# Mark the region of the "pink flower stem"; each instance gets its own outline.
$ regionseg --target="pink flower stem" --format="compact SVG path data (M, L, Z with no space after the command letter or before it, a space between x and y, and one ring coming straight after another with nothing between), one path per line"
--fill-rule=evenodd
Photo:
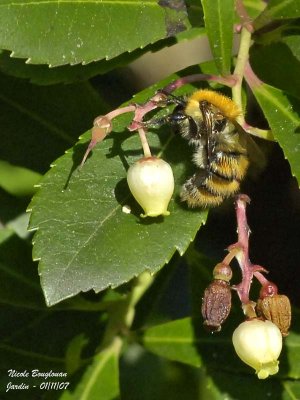
M151 151L146 136L146 130L143 124L143 119L146 114L159 107L163 107L167 106L167 99L168 94L186 84L189 83L206 80L207 81L213 81L232 87L236 84L236 80L234 76L222 77L205 74L195 74L180 78L172 82L159 91L146 102L143 104L132 104L112 111L106 115L97 117L94 121L94 125L92 129L92 138L85 153L80 166L81 168L83 166L91 150L109 134L112 130L112 120L119 115L129 112L134 112L134 117L128 128L129 131L138 131L142 145L145 157L151 157Z
M270 282L259 270L260 267L262 271L266 273L267 271L263 267L257 266L256 265L252 267L254 267L255 271L253 275L255 276L262 286L267 286Z
M143 117L148 113L154 109L161 107L165 107L167 104L168 94L172 93L175 90L189 83L203 81L214 81L230 87L232 87L236 84L236 80L234 76L222 77L214 75L204 74L195 74L180 78L170 83L160 90L152 97L145 103L141 105L136 105L135 114L132 123L128 127L129 131L133 131L141 128L142 126Z
M254 31L252 20L247 12L242 0L236 0L236 12L239 17L241 22L241 26L246 28L250 33L253 33ZM239 31L238 28L237 31Z
M261 274L269 272L261 266L252 264L249 258L249 240L250 230L247 222L246 207L250 200L248 196L244 194L238 195L235 203L236 209L237 224L238 242L228 247L229 252L222 262L229 264L234 257L237 259L242 273L242 280L239 284L234 286L233 288L237 293L241 301L244 312L248 318L252 318L256 316L255 311L255 303L249 300L249 294L253 278L255 276L263 287L271 283Z
M238 262L242 272L242 280L240 284L236 285L236 290L242 303L245 304L249 303L249 293L253 277L254 269L249 259L249 240L250 230L248 226L246 214L246 206L250 201L249 197L245 195L240 195L237 197L236 204L237 230L238 236L238 242L230 247L230 251L233 248L237 248L240 250L235 256Z
M138 131L139 135L143 150L145 158L146 156L147 158L152 156L150 148L146 137L146 133L145 129L141 128L139 128Z
M91 151L96 145L98 143L104 140L104 139L112 130L112 120L116 117L124 113L130 112L134 112L137 106L134 105L130 105L125 107L114 110L107 114L103 116L98 116L94 121L92 131L92 138L84 155L79 168L82 168L88 156Z
M245 67L244 76L247 83L253 91L254 90L260 88L264 83L260 80L254 72L248 60L246 61Z
M151 111L159 107L164 106L165 106L167 97L164 93L158 92L153 96L146 102L145 103L140 105L138 104L135 105L135 114L133 119L131 123L128 127L128 130L131 131L137 130L141 128L143 128L143 124L142 124L144 116Z
M227 86L232 87L236 84L236 80L234 76L223 77L209 74L196 74L192 75L189 75L178 79L172 82L166 86L162 89L162 92L166 93L170 93L179 88L189 83L197 82L202 81L211 81L219 83Z

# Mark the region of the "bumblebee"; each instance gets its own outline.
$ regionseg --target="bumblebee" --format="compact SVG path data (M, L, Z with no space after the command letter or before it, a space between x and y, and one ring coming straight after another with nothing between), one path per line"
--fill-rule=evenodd
M217 92L209 90L198 90L186 99L176 97L169 94L168 104L177 104L172 114L164 118L164 122L171 124L180 135L196 148L192 159L197 167L196 173L184 183L181 193L181 199L187 202L189 207L211 207L218 206L225 199L233 195L239 191L241 182L245 177L249 164L248 146L249 136L236 121L241 112L233 100Z

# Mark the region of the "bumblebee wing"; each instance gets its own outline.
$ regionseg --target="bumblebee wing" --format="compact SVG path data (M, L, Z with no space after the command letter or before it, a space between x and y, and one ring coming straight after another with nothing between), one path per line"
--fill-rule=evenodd
M207 151L207 165L209 165L210 160L212 156L214 147L215 145L215 140L213 132L213 116L210 110L207 105L207 102L204 101L200 103L200 108L202 115L205 128L206 141Z
M254 166L257 172L261 172L264 168L266 165L266 158L263 152L260 148L259 146L254 140L249 133L244 130L241 125L240 126L237 122L233 122L233 123L235 127L238 132L241 144L247 149L247 153L250 163L250 165Z

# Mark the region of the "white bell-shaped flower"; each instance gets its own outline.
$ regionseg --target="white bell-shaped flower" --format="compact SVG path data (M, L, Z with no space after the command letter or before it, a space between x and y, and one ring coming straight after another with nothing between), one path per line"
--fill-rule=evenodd
M146 157L139 160L130 167L127 173L127 181L131 192L136 200L144 210L145 214L141 214L142 217L155 217L161 215L169 215L170 213L167 209L174 190L174 179L172 170L169 164L163 160L155 157Z
M232 340L236 352L243 362L255 369L259 379L264 379L271 375L275 374L279 371L279 366L278 358L282 349L282 336L280 331L276 325L269 321L264 321L257 319L253 319L241 323L236 329L233 334Z

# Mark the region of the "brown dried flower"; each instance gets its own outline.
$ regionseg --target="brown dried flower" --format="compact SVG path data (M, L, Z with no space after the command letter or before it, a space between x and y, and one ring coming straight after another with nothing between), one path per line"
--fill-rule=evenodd
M259 315L272 322L277 325L281 332L282 336L287 336L288 332L291 322L291 307L289 299L287 296L277 294L273 296L267 296L262 299L259 299L257 303L257 311Z
M215 279L206 289L204 293L202 304L202 315L204 319L204 325L212 332L217 332L221 330L221 326L228 316L231 308L231 291L229 283L223 280Z

